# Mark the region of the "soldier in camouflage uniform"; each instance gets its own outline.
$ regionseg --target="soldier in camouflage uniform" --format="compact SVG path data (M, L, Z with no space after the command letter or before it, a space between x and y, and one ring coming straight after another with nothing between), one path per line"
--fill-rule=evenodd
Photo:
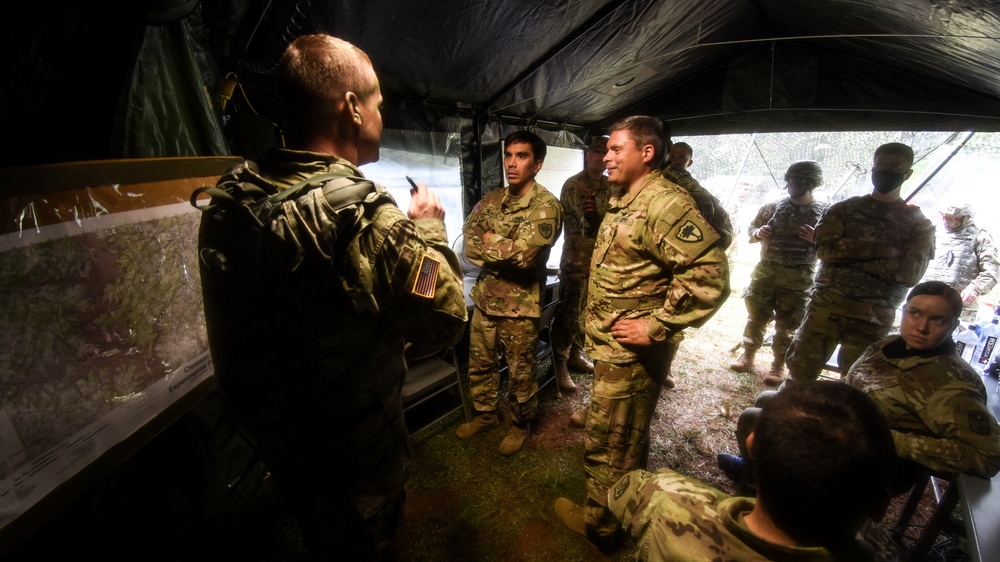
M645 466L648 456L649 424L682 329L701 325L719 309L729 293L728 263L724 252L717 244L718 236L698 212L688 192L661 177L660 170L665 141L659 120L639 115L622 120L612 127L605 160L610 181L621 188L611 199L609 210L600 228L593 257L586 320L588 350L596 365L586 429L584 458L588 496L584 508L563 497L555 502L555 513L566 526L605 550L613 548L620 528L607 506L607 490L624 472Z
M987 405L986 390L980 376L956 353L951 334L957 325L963 307L960 293L941 281L921 282L911 290L907 298L899 335L888 337L869 347L846 376L845 383L866 393L887 418L899 457L903 459L890 490L894 494L902 493L912 487L917 475L928 470L938 474L965 473L989 479L1000 470L1000 430ZM741 457L720 453L718 462L729 475L740 481L748 453L747 441L763 412L769 408L775 398L796 385L777 391L764 391L756 400L755 407L746 409L739 417L736 434Z
M518 452L530 433L529 424L535 417L537 408L536 348L547 260L552 246L560 234L562 222L562 210L558 199L534 180L541 167L547 150L544 143L537 135L527 131L515 131L506 137L504 144L504 163L509 184L507 188L486 194L466 219L464 227L464 246L467 259L483 269L473 287L471 296L475 304L470 331L469 379L475 412L474 418L456 429L456 437L465 440L499 423L496 410L498 403L500 357L506 358L510 375L510 407L512 426L498 449L506 457Z
M817 226L815 233L817 252L820 262L803 322L796 331L785 358L791 380L816 380L837 345L841 346L838 363L843 374L868 346L886 335L894 323L896 310L909 288L918 283L934 253L934 228L917 207L909 205L899 197L902 183L912 175L913 151L902 143L888 143L876 149L872 174L873 192L869 195L853 197L830 206Z
M559 306L553 322L551 335L557 383L562 391L575 392L576 387L569 374L569 369L593 373L593 364L585 355L582 344L584 332L581 312L587 297L587 286L597 229L606 212L612 188L604 174L603 158L607 151L607 137L597 136L592 139L585 155L585 169L564 182L560 198L563 210L564 240L560 264Z
M251 295L252 305L232 307L226 296L240 291L238 278L223 286L214 286L220 274L207 261L202 267L209 343L225 406L256 440L282 494L298 517L306 546L315 560L380 560L401 518L408 462L401 396L406 370L403 346L422 354L454 344L463 336L466 314L460 264L448 245L440 200L422 183L413 193L407 219L381 186L337 216L330 202L365 180L356 166L377 160L382 128L380 87L367 55L349 43L323 34L298 37L286 50L279 67L280 90L289 112L288 140L295 149L276 149L258 167L250 163L235 168L220 181L255 179L255 184L274 194L316 175L332 181L285 202L282 213L268 225L260 261L265 294ZM199 245L203 261L213 253L206 236L212 225L203 224ZM347 229L339 227L338 216L353 218ZM356 233L338 240L337 231Z
M978 313L978 298L990 292L1000 278L1000 261L992 236L973 222L971 206L966 204L949 206L941 215L944 228L937 232L935 257L930 263L923 280L928 281L935 280L945 282L960 292L965 305L962 320L973 321Z
M899 335L887 338L870 347L852 368L846 379L847 384L864 391L878 406L889 421L899 456L917 463L936 473L953 474L964 473L991 479L1000 469L1000 430L988 407L986 389L979 375L957 355L951 334L958 324L963 302L958 292L941 281L920 283L908 295Z
M694 200L699 211L720 237L718 244L725 250L729 248L733 240L733 228L730 216L718 199L709 191L703 187L693 177L688 170L693 162L693 149L689 144L681 142L671 144L666 164L661 171L664 178L684 188Z
M888 428L878 409L860 392L837 382L814 382L791 387L775 400L761 418L751 441L759 475L757 497L731 497L706 484L667 469L654 473L639 470L628 473L612 487L608 502L613 513L637 541L636 559L642 561L703 561L710 560L755 561L784 560L857 562L876 559L873 548L857 536L862 523L886 508L890 498L885 492L896 460Z
M751 371L757 350L762 346L767 324L773 317L775 325L772 367L763 379L766 384L777 386L784 378L784 360L791 338L791 333L800 325L806 306L807 292L813 280L816 258L814 234L816 225L828 204L814 200L813 190L822 184L822 169L818 163L811 161L801 161L791 164L785 174L786 190L790 196L778 201L766 203L751 222L748 230L750 243L761 242L761 258L751 274L751 280L743 295L748 314L742 342L743 352L730 368L738 372Z

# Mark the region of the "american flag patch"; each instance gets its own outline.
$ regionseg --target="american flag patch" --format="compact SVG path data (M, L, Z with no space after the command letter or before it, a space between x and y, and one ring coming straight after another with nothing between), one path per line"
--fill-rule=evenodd
M413 294L429 298L433 298L436 288L436 282L440 265L438 261L430 257L425 254L422 258L418 275L414 283L412 291Z

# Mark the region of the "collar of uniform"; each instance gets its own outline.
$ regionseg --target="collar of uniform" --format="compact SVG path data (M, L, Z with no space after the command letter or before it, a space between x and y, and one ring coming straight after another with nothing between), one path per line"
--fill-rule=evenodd
M950 354L955 352L955 344L950 336L940 345L932 349L920 350L912 349L908 348L902 336L898 336L883 346L882 351L885 356L890 359L903 359L913 357L928 359Z
M504 188L504 194L501 203L506 209L513 211L529 207L531 201L539 191L540 186L537 182L533 180L531 185L522 196L512 196L508 188Z
M340 157L330 154L281 148L276 148L269 152L267 161L270 165L281 168L283 175L295 175L300 179L304 179L319 173L342 170L346 176L365 177L355 165Z
M651 183L658 178L663 178L659 170L655 170L646 176L641 181L640 185L635 189L627 189L620 197L620 205L624 207L629 206L634 199Z

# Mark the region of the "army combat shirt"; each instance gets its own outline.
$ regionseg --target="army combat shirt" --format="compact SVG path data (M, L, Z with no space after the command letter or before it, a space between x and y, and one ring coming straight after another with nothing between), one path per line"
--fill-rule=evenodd
M588 275L598 228L603 217L606 213L613 187L603 175L596 181L589 179L585 170L567 179L563 186L560 198L563 211L564 231L563 245L560 266L560 273ZM592 222L586 218L583 206L584 198L590 194L594 194L597 218Z
M997 422L987 407L987 394L980 376L956 354L954 343L950 338L938 348L923 351L909 349L899 335L886 338L871 346L851 369L846 379L846 383L861 390L874 400L888 421L899 456L916 462L935 472L950 474L965 473L989 479L1000 470L1000 434Z
M541 292L546 273L546 264L552 247L561 232L562 222L562 209L558 199L536 181L521 197L512 197L506 188L487 193L466 219L464 227L464 245L467 259L483 269L473 287L471 297L480 311L494 316L539 318L541 314ZM486 232L493 233L488 243L482 239Z
M684 562L735 561L746 562L775 560L821 562L838 560L828 549L820 547L789 547L770 542L754 534L743 520L755 506L754 498L730 496L702 482L668 469L663 469L656 473L640 470L627 473L609 491L609 508L637 542L636 559L643 562ZM874 551L860 540L845 546L839 560L860 562L874 560Z
M666 180L656 171L650 174L634 189L620 191L611 197L608 211L599 230L592 262L586 322L589 351L592 359L616 363L630 363L637 360L636 353L617 342L611 334L611 326L620 319L648 318L647 333L654 341L663 341L689 326L700 326L720 308L730 292L728 261L724 251L716 243L720 238L700 214L689 194L682 188Z
M899 200L890 203L877 200L868 195L849 198L830 206L816 227L815 238L820 264L812 291L812 302L844 316L887 326L893 323L896 308L902 301L908 289L920 280L934 254L934 227L918 208Z

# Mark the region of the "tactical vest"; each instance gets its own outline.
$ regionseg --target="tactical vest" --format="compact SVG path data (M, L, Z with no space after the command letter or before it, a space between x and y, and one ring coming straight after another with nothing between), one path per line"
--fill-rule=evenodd
M935 258L931 261L924 279L928 281L941 281L961 291L979 275L979 261L976 252L976 239L982 229L970 221L968 225L955 232L949 232L943 229L939 231L936 240Z
M279 353L269 345L276 330L288 331L294 327L276 324L273 312L282 303L282 284L274 280L294 273L308 261L309 267L322 268L330 293L357 311L378 309L371 289L371 273L367 260L361 258L357 240L370 223L369 219L378 207L393 200L384 188L362 178L345 177L343 173L319 174L283 191L260 175L251 161L230 169L216 187L201 187L192 194L191 203L203 213L197 243L207 332L216 374L224 384L229 377L249 381L267 379ZM321 244L310 232L327 232L333 244ZM204 192L212 197L209 205L200 208L195 201ZM244 404L252 412L254 404Z
M816 202L801 206L795 205L788 197L778 202L773 214L766 224L772 228L772 238L762 240L761 259L767 261L786 266L794 266L815 264L817 259L815 244L802 239L798 234L799 226L808 225L815 227L825 210L826 205Z

